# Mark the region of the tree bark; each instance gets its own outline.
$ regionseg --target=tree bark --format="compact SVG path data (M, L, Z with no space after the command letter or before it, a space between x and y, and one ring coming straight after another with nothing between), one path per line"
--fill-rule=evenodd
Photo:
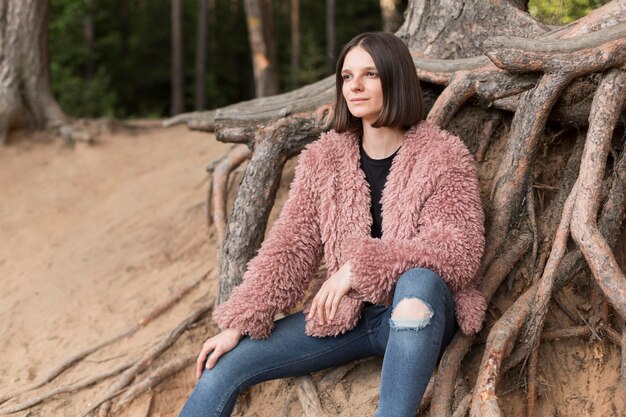
M336 61L335 52L336 47L335 44L336 35L335 34L336 30L335 23L335 0L326 0L326 65L328 74L333 74L335 71L335 59Z
M291 65L292 85L292 89L298 87L299 70L300 66L300 0L291 0L291 14L290 12L291 20Z
M393 33L398 30L402 23L402 15L399 9L400 5L400 0L379 0L381 12L383 23L383 31Z
M182 0L171 0L171 66L171 105L170 114L174 115L184 112L183 61L183 45L182 22Z
M198 18L197 29L195 73L195 110L198 111L206 109L206 79L207 35L207 21L208 9L207 4L208 0L199 0L198 7Z
M68 119L54 98L51 90L48 57L48 39L49 1L31 0L18 1L0 0L0 62L0 144L4 143L9 129L21 125L28 125L40 128L59 128L67 123Z
M405 40L411 50L418 50L426 57L444 59L469 57L482 55L483 43L487 38L500 35L536 38L548 32L552 28L537 21L529 15L506 1L467 0L463 1L433 0L409 0L404 23L396 34Z
M85 0L86 12L83 22L83 30L85 43L86 55L85 74L85 78L87 81L92 80L95 73L95 63L93 58L94 50L93 51L94 45L95 32L93 10L92 11L93 0Z

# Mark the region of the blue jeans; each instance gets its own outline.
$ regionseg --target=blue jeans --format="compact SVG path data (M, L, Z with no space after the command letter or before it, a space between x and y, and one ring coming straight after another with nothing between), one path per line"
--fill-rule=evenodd
M439 357L455 333L457 328L454 312L454 302L448 287L438 275L428 269L416 268L408 271L400 276L395 287L392 307L373 305L365 308L356 328L338 336L321 338L306 336L305 331L305 317L302 312L291 315L277 321L270 337L265 340L253 340L245 336L234 349L221 357L212 370L205 370L178 417L207 417L230 416L238 394L253 385L267 380L304 375L375 355L384 356L382 368L379 403L375 417L414 417L422 397ZM419 299L430 309L431 317L418 323L414 320L391 320L393 310L403 299Z

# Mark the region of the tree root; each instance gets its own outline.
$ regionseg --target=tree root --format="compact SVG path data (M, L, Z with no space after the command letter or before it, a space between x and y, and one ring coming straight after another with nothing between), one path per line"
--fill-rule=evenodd
M623 335L622 335L614 329L611 327L607 327L603 330L606 334L608 339L615 345L623 349L623 345L622 341ZM623 356L623 351L622 354Z
M492 260L505 238L513 212L518 206L528 181L528 173L536 152L538 140L551 110L567 84L575 78L588 73L600 72L623 63L626 59L624 51L626 22L605 30L583 35L567 41L555 41L554 45L550 43L529 42L523 39L495 38L486 41L486 54L498 67L511 72L545 71L535 89L523 93L520 99L523 103L517 110L514 117L507 149L492 189L493 212L495 214L488 232L489 238L484 257L487 263Z
M536 321L529 327L540 331L552 292L554 277L560 262L565 253L570 221L577 193L577 187L575 186L565 203L561 220L554 241L554 245L540 281L522 295L491 329L476 384L470 415L474 417L485 416L501 416L495 392L502 362L512 349L512 344L522 325L530 313L531 308L537 312L532 316Z
M536 154L537 146L551 109L565 87L571 80L572 74L545 74L534 89L523 94L521 99L523 104L519 107L513 119L508 145L492 187L491 198L493 205L492 211L494 215L487 233L488 238L482 262L490 263L507 237L507 233L514 211L517 209L528 186L529 171Z
M142 381L129 388L113 407L111 413L116 414L122 409L144 393L158 384L163 380L187 368L194 363L196 359L196 355L187 355L189 356L178 357L161 366L155 370Z
M246 160L250 157L251 152L247 145L240 144L233 147L217 164L213 173L212 199L213 213L213 222L215 226L217 234L217 245L220 246L224 239L226 233L227 207L228 183L229 175Z
M153 393L152 395L150 395L147 406L143 415L143 417L149 417L151 412L154 397Z
M335 386L357 365L356 361L335 368L326 374L321 380L318 384L318 388L323 391L325 391Z
M542 340L547 341L558 340L575 337L589 337L592 333L590 328L586 326L575 326L569 328L553 330L544 332L541 337Z
M16 396L40 387L50 382L66 370L74 365L89 355L124 338L128 337L132 335L165 312L202 281L210 274L212 270L210 270L174 291L170 297L152 309L149 313L142 317L134 324L125 330L103 341L76 353L67 358L47 373L44 377L20 390L4 397L0 398L0 404Z
M444 91L440 94L428 115L427 121L445 128L465 102L475 95L476 90L474 80L475 75L468 71L457 71L454 75Z
M56 395L74 392L115 375L131 367L133 362L125 363L114 368L90 377L80 382L76 382L68 386L60 387L20 403L0 409L0 415L5 415L15 413L32 407Z
M296 392L302 406L305 417L323 417L327 415L323 410L315 386L311 377L309 375L296 378Z
M493 136L496 131L502 120L502 116L499 112L490 115L487 120L480 135L479 142L478 140L479 145L478 149L475 154L475 158L479 163L484 161L486 154L488 150Z
M101 406L108 411L110 407L110 400L122 393L137 375L142 372L176 341L183 332L192 324L202 317L213 308L213 300L203 302L188 316L183 320L165 337L154 347L144 354L142 358L132 366L124 371L118 378L95 403L80 414L80 417L85 417L93 411Z
M473 344L475 337L457 333L449 345L441 358L436 379L430 413L431 417L448 417L452 412L452 407L454 392L454 385L463 359ZM532 239L532 233L521 233L507 248L507 250L490 265L481 286L481 291L487 301L491 299L503 280L531 245Z
M527 344L534 348L537 341L537 335L541 328L548 302L550 298L557 269L565 250L565 240L567 236L569 219L572 218L572 235L575 229L573 217L580 213L579 201L589 201L591 195L599 201L599 191L590 195L589 187L591 175L583 174L590 170L590 161L597 170L595 181L601 184L598 180L604 173L606 153L591 150L591 143L598 137L610 137L613 124L609 124L611 128L607 136L605 124L604 130L596 133L590 128L581 166L579 179L565 205L556 238L541 281L518 299L492 329L475 389L471 412L471 416L497 416L501 415L495 396L495 387L500 374L499 368L503 357L510 352L512 342L525 320L530 314L531 308L536 311L530 318L527 328L529 334ZM606 90L615 81L607 76L596 94L601 97L610 96ZM621 108L621 101L603 107L611 113L616 113L615 109ZM618 91L617 96L623 99L624 93ZM598 204L596 204L593 213L597 212ZM608 253L612 253L610 249L607 244ZM595 122L592 117L592 127ZM615 70L610 74L616 74Z
M463 397L452 416L453 417L465 417L470 406L472 397L471 393L468 393Z
M292 414L290 412L291 408L291 405L294 401L296 397L296 393L292 389L287 395L283 404L280 415L282 417L288 417Z
M611 70L603 79L595 95L591 113L588 139L589 150L586 146L580 177L582 190L581 197L577 200L576 209L572 225L572 235L588 263L596 281L606 296L622 318L626 318L626 279L613 255L611 248L602 236L595 222L595 218L600 202L600 187L604 173L613 130L619 114L615 109L620 109L626 98L626 72L619 70Z
M527 417L535 417L536 399L537 370L538 354L538 345L532 351L529 359L527 373Z
M621 375L621 379L620 379L622 387L626 386L626 325L622 330L622 335L621 342L622 346L621 359L621 365L620 369Z
M195 130L209 132L214 132L214 121L216 110L211 111L206 111L192 112L179 114L163 121L162 124L163 127L169 127L181 124L186 124L190 130Z
M90 133L85 130L79 128L70 124L63 124L54 129L55 133L62 137L66 142L72 144L76 142L93 143L94 139Z
M539 247L539 236L536 219L536 214L534 194L534 190L532 186L528 188L526 206L527 207L529 224L533 235L533 240L531 256L531 261L530 261L533 266L536 264Z

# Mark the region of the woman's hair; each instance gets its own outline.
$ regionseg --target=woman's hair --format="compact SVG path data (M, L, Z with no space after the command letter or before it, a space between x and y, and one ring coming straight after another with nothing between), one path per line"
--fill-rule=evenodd
M371 126L376 127L392 127L407 128L424 119L423 97L413 61L407 46L395 35L383 32L369 32L358 35L345 45L338 59L336 69L336 102L333 120L333 127L337 132L352 131L358 131L362 128L361 119L353 116L350 112L342 92L343 83L342 70L345 58L348 52L356 46L363 48L373 59L381 81L383 97L383 105L380 116Z

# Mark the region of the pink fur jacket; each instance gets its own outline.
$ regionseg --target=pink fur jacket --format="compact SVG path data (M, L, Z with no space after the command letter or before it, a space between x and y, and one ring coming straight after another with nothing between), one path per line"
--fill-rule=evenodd
M477 289L481 279L478 272L484 245L484 218L473 158L463 143L457 137L424 121L406 131L404 142L393 161L382 198L383 224L383 238L371 238L370 192L360 162L358 138L356 134L331 131L309 145L301 154L287 200L278 218L258 253L249 263L241 284L233 290L229 300L216 308L212 316L221 328L236 328L255 339L267 338L274 326L273 320L276 313L290 308L302 300L324 257L328 278L349 260L351 265L353 289L342 299L334 321L322 325L315 317L307 320L306 333L311 336L326 336L337 335L353 328L359 320L364 301L387 305L391 304L396 280L406 270L416 267L426 267L438 273L450 288L455 300L457 321L465 335L480 331L486 307L485 300ZM304 312L308 312L311 299L323 282L318 279Z

